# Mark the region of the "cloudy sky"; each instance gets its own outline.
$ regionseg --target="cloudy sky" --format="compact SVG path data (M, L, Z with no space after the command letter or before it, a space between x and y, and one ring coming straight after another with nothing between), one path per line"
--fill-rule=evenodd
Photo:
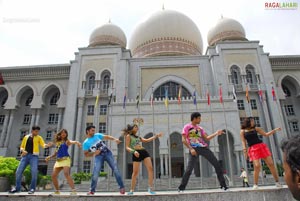
M0 66L13 66L46 64L67 63L74 58L74 53L81 47L87 47L90 34L97 27L108 22L109 19L124 30L128 41L137 24L148 16L162 8L176 10L183 13L192 19L197 25L202 35L205 51L207 46L207 32L217 21L221 16L236 19L244 26L246 33L246 37L250 40L259 40L260 44L264 46L264 50L272 55L300 55L300 0L292 0L288 2L298 2L298 9L294 10L265 10L265 0L250 1L246 0L235 1L231 0L209 0L205 1L201 0L128 0L84 0L79 1L73 0L0 0ZM283 0L274 2L285 2Z

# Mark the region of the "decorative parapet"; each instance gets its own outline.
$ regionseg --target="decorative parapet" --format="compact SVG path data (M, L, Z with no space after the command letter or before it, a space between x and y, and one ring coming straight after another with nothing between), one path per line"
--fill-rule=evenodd
M68 64L59 64L57 65L52 65L32 66L12 67L0 69L0 71L2 74L3 78L5 81L24 80L33 80L47 78L57 79L58 78L69 78L70 74L70 67L72 67Z
M271 56L269 57L271 65L272 66L300 66L300 55L296 55L298 56Z

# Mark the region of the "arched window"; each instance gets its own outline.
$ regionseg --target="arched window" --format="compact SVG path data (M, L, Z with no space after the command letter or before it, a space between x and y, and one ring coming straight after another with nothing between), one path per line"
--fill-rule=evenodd
M287 88L284 84L282 84L282 88L284 92L286 97L290 97L291 95L291 93L289 89L288 90L288 86Z
M31 103L33 98L33 94L29 95L25 103L25 106L30 106Z
M253 66L249 65L247 65L246 68L246 75L247 83L252 84L256 84L255 70Z
M241 84L241 76L239 67L234 65L234 66L231 67L231 82L236 85Z
M110 77L108 74L104 76L103 81L103 89L106 90L109 88L110 84Z
M154 92L154 98L164 98L165 96L165 91L168 90L168 97L171 98L177 98L180 86L179 84L171 81L169 82L167 82L158 87ZM191 95L188 90L184 87L182 85L181 96L184 97L191 97Z
M111 75L109 71L107 70L106 70L102 72L101 75L101 90L106 93L108 92L108 90L111 86Z
M90 75L88 78L88 90L93 90L95 87L95 75Z
M1 103L1 107L4 107L5 104L8 98L8 97L7 93L2 100Z
M50 105L56 105L59 98L60 98L60 94L61 93L57 92L51 97L50 101Z

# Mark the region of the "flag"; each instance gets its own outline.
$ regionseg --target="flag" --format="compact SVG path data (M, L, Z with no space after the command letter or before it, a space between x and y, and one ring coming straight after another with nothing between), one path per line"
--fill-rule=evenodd
M223 103L222 88L220 85L219 91L219 95L220 103Z
M207 92L207 104L210 105L210 95L208 89Z
M166 87L165 92L165 105L167 109L168 107L168 89Z
M259 86L258 96L259 94L259 99L262 104L263 101L263 92Z
M4 83L5 85L4 80L2 76L2 73L0 71L0 85L4 85Z
M109 104L110 106L112 99L113 95L113 91L112 90L109 98L108 106Z
M195 106L197 104L196 97L196 90L194 90L193 95L193 102Z
M123 109L125 109L126 103L126 88L125 91L123 101Z
M233 101L236 102L237 102L237 98L235 88L233 85Z
M276 101L276 96L275 91L273 85L272 88L272 95L273 101Z
M97 108L98 107L99 97L99 93L96 97L95 105L94 108Z
M250 99L249 95L248 84L246 86L246 99L248 103L250 103Z
M181 104L181 92L182 88L183 87L179 86L178 97L178 104Z
M139 103L140 99L139 94L137 94L136 99L136 107L138 108Z
M153 91L150 97L150 103L151 107L153 107L154 101L154 100Z

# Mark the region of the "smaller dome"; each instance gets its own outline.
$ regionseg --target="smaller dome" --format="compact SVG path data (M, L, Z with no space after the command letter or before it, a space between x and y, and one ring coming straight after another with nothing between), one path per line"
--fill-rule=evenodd
M124 48L126 48L127 40L125 35L121 28L111 23L107 23L95 29L90 36L89 43L89 47L93 47L101 45L119 45Z
M210 46L215 45L218 41L233 40L247 40L245 35L245 31L242 25L237 21L233 19L228 18L224 18L222 17L213 28L212 27L208 33L207 39L208 43Z

